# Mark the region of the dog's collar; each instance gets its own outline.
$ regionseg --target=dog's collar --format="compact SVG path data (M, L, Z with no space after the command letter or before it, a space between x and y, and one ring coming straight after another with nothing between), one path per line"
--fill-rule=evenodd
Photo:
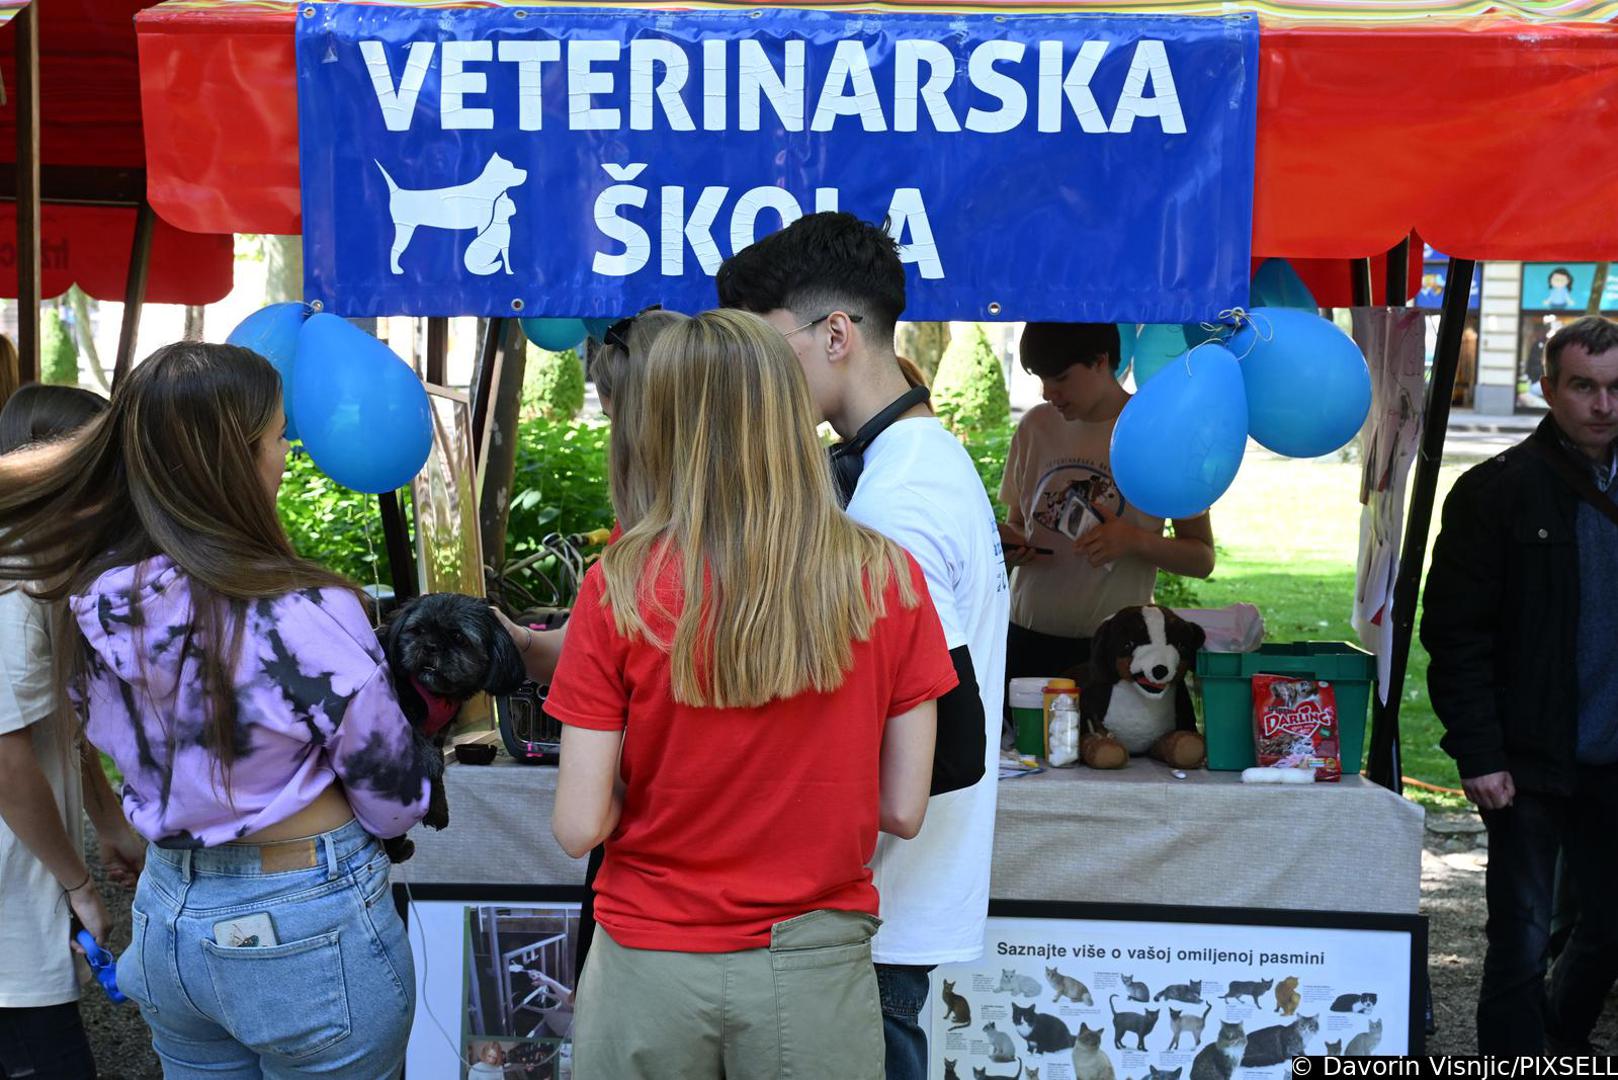
M436 734L452 720L458 712L460 703L452 699L435 694L423 686L420 681L412 676L411 681L413 688L427 706L427 717L423 727L423 734L430 737Z

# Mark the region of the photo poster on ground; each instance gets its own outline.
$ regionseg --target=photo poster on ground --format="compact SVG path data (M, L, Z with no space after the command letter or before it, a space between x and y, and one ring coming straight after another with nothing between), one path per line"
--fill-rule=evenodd
M1211 909L1127 909L1078 904L996 904L988 921L984 951L977 961L935 967L927 1014L930 1080L1189 1080L1199 1054L1220 1054L1221 1040L1234 1061L1233 1080L1282 1080L1295 1054L1403 1055L1422 1047L1416 1011L1426 928L1420 917Z
M404 917L414 965L416 1008L406 1053L406 1080L571 1080L571 1031L576 975L574 965L581 911L580 889L511 886L405 885L395 885L395 900Z

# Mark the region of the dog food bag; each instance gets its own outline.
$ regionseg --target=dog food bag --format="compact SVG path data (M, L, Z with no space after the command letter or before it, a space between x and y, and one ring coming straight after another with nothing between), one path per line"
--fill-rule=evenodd
M1334 690L1328 682L1289 676L1258 674L1253 677L1254 729L1257 764L1261 767L1312 769L1315 781L1336 782L1341 776L1338 718Z

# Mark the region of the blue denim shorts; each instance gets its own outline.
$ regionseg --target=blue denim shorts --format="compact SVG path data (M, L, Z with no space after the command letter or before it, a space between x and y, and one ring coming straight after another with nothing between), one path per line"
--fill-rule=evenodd
M142 1008L167 1079L324 1076L379 1078L399 1075L414 1008L415 973L404 926L391 900L388 857L356 821L338 829L292 845L238 845L192 850L150 849L133 904L131 945L117 960L117 985ZM243 931L264 925L267 915L270 936Z

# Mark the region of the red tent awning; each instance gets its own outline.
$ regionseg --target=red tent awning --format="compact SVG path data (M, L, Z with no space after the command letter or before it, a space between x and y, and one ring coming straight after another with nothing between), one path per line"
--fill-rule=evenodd
M52 0L39 8L41 153L42 166L138 170L146 167L134 18L143 0ZM123 300L136 215L133 207L54 205L47 202L42 210L41 245L44 296L57 295L76 282L97 299ZM221 228L186 231L160 216L154 229L146 298L148 302L202 304L219 300L232 289L234 240ZM0 108L0 170L15 170L15 33L0 32L0 67L4 71L5 105ZM16 297L15 203L0 201L0 295ZM0 15L14 14L13 6L0 2Z
M1323 303L1346 303L1347 269L1340 263L1310 267L1306 260L1338 260L1381 255L1414 230L1440 250L1474 259L1607 259L1618 255L1618 34L1605 23L1544 24L1504 15L1465 19L1361 25L1266 20L1261 38L1254 255L1292 258ZM293 5L273 0L227 3L180 0L143 11L138 22L151 203L162 217L185 230L296 233L300 227ZM1380 9L1409 20L1433 5ZM1594 18L1588 5L1538 5ZM1078 2L1049 8L1084 10Z

